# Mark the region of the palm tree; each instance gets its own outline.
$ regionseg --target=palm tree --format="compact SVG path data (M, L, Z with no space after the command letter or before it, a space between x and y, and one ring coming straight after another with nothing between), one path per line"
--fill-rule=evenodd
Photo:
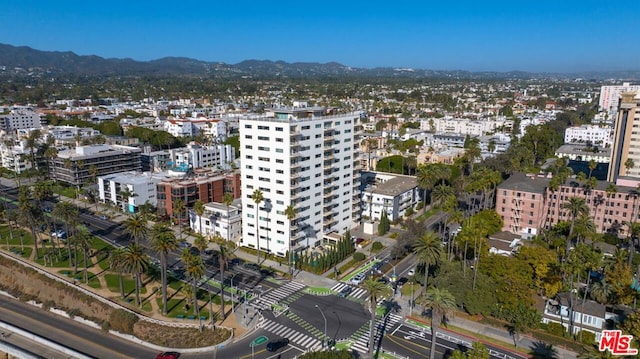
M83 226L77 230L73 238L74 244L79 245L82 250L83 254L83 276L85 284L88 283L88 267L87 263L88 257L88 252L91 247L91 236L87 228Z
M567 238L566 249L566 256L568 256L571 241L575 226L576 220L581 216L585 215L589 215L589 209L584 198L576 197L571 197L568 201L562 204L561 208L569 211L571 221L570 224L569 234Z
M455 297L447 290L434 287L430 287L423 295L418 298L418 301L420 305L424 306L425 310L429 308L431 319L432 339L430 353L430 359L435 359L436 340L438 328L441 323L453 315L456 305Z
M139 244L141 239L145 239L148 231L147 225L147 221L142 215L136 214L127 218L123 223L125 231L134 241L135 244Z
M149 261L147 256L144 252L143 247L136 243L132 243L125 247L122 259L122 264L124 271L132 275L135 279L135 288L136 302L137 306L141 306L140 296L141 276L147 269L149 265Z
M182 241L182 215L186 209L186 205L184 201L184 200L180 199L180 198L173 201L172 206L173 213L174 217L177 217L178 224L179 230L179 240Z
M256 206L256 238L257 258L257 262L259 265L260 261L260 248L259 225L259 209L260 203L262 203L264 199L262 191L258 189L255 189L251 197L254 202Z
M441 206L445 202L447 198L454 195L454 191L452 187L446 184L439 184L434 187L432 193L432 203L437 206Z
M290 272L293 273L292 264L292 257L293 253L291 246L291 228L293 224L293 220L296 218L295 207L292 205L288 205L285 209L284 213L287 218L289 221L289 228L290 226L288 242L289 254L288 258L289 262Z
M200 256L195 256L190 253L189 249L184 249L181 255L181 259L185 265L185 274L190 281L192 286L193 292L193 297L194 315L196 315L200 321L199 307L197 299L197 284L198 282L206 272L204 264Z
M218 259L219 267L221 275L221 282L220 280L221 288L220 294L221 296L221 303L222 321L226 318L225 306L224 287L224 275L227 264L231 254L228 248L224 243L219 246L218 255L217 253Z
M108 259L110 268L118 272L119 278L119 283L120 295L122 299L126 295L124 294L123 271L124 271L123 264L124 252L124 248L118 247L111 250L109 254L109 258Z
M589 296L594 300L601 304L606 305L610 303L610 298L614 287L603 279L601 281L593 283L589 292Z
M77 206L71 202L64 201L62 202L58 202L53 209L52 214L55 218L60 218L64 222L65 226L65 230L68 235L71 235L71 228L74 228L78 220L79 216L79 210ZM71 259L71 242L67 241L66 245L67 249L67 254L70 261Z
M167 314L167 278L168 256L169 252L175 251L179 247L174 232L166 224L158 222L151 228L150 248L159 253L160 254L161 274L163 306L163 314Z
M389 294L389 288L383 283L372 277L369 277L368 279L362 282L362 287L366 290L369 295L369 307L371 315L370 319L369 334L369 343L368 347L370 353L373 353L374 349L375 328L376 314L376 308L378 300L385 296Z
M223 202L226 206L227 210L227 242L231 241L230 240L231 225L230 216L230 206L233 202L234 198L232 193L226 192L223 196Z
M38 243L39 239L35 227L41 213L40 209L33 204L30 200L32 195L32 192L30 188L26 186L20 186L18 190L18 210L20 214L20 221L25 227L29 229L32 234L34 241L35 260L39 259L39 254Z
M425 165L418 166L416 177L417 183L419 188L423 189L423 212L426 212L426 208L427 192L432 189L436 182L432 172L429 167Z
M193 209L194 213L198 216L199 220L199 233L204 235L202 225L202 217L205 211L205 206L203 202L199 199L194 203Z
M441 243L435 232L429 231L421 237L417 238L413 244L412 250L420 264L424 265L424 287L427 288L428 284L428 277L431 266L436 264L440 261L441 255Z
M628 173L630 169L634 168L635 164L633 159L629 158L624 162L625 170L626 170L625 174L628 175L629 175Z

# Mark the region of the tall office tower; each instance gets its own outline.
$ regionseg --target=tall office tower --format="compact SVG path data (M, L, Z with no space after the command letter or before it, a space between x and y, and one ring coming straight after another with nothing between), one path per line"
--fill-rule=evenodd
M253 248L260 247L260 251L286 257L288 251L297 251L318 245L325 239L329 241L353 227L359 216L354 192L359 185L359 171L354 166L354 160L357 155L357 145L354 128L360 120L360 112L335 116L317 116L324 113L317 108L306 108L296 111L281 109L273 112L273 117L252 118L240 120L240 137L242 204L242 236L241 245ZM284 212L289 205L295 208L295 217L290 221ZM259 190L264 200L257 205L252 196Z
M608 182L618 182L618 177L627 177L640 178L640 92L622 93L618 108L618 113L614 128L613 150L607 178Z

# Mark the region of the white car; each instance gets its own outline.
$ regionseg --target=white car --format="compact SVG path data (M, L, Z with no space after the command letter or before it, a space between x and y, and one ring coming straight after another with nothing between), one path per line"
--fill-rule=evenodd
M409 270L407 274L409 276L414 276L415 274L415 268L413 268Z
M360 273L351 279L351 283L355 285L359 285L366 277L367 276L363 273Z

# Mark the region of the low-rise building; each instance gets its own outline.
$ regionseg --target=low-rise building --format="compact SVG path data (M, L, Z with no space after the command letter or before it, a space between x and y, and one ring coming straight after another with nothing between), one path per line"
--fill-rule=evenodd
M134 213L138 212L139 206L147 203L155 207L157 204L157 185L166 174L154 174L147 172L137 172L131 171L102 176L98 177L99 200L103 203L109 202L121 207L124 212Z
M241 211L242 207L241 200L237 198L228 208L224 203L212 202L205 204L203 216L200 216L191 209L189 213L190 221L190 226L192 230L207 237L218 236L226 240L237 242L242 234L242 220Z
M92 145L90 146L79 146L75 148L58 152L57 157L50 159L50 174L52 179L75 186L81 186L89 182L91 178L97 179L97 177L109 174L130 171L141 171L141 158L140 160L141 149L135 147L111 145Z
M564 142L568 144L572 143L591 144L602 147L610 147L612 144L613 129L609 126L581 125L583 126L570 127L565 130Z
M214 168L226 170L231 168L231 164L235 159L235 149L230 145L219 144L206 146L191 142L185 147L168 150L171 160L167 165L182 169L193 168Z
M233 194L234 199L240 198L240 170L224 172L217 170L200 168L186 171L173 173L172 177L166 177L157 184L158 214L172 216L174 212L173 205L177 200L182 200L187 208L192 208L196 201L199 200L204 203L217 202L219 203L223 201L224 192ZM186 215L182 220L186 223Z
M562 158L566 158L573 161L584 161L586 162L593 161L597 163L610 163L612 148L591 147L581 144L564 144L558 148L555 152L556 157Z
M420 192L415 177L411 176L396 175L392 175L375 172L369 172L361 176L363 182L369 184L362 190L363 196L362 204L363 206L363 215L373 219L379 220L384 211L390 221L394 221L402 217L409 208L412 208L420 202Z

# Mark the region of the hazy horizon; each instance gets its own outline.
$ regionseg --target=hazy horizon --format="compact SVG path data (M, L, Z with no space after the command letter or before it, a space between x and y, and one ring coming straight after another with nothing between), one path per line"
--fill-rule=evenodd
M319 63L335 62L357 68L391 67L449 71L453 70L506 72L514 71L564 73L591 71L640 71L640 48L627 45L635 42L635 15L640 9L640 1L623 1L624 5L592 1L555 1L541 0L531 5L504 1L476 1L462 0L455 3L400 1L393 2L367 1L309 3L284 1L274 4L258 1L219 4L189 0L179 2L157 1L152 4L115 0L107 3L70 0L61 7L60 2L25 0L4 4L1 16L5 31L0 38L0 42L47 51L71 51L79 55L95 55L106 58L129 58L139 61L149 61L167 57L184 57L204 61L234 64L247 60L260 60Z

